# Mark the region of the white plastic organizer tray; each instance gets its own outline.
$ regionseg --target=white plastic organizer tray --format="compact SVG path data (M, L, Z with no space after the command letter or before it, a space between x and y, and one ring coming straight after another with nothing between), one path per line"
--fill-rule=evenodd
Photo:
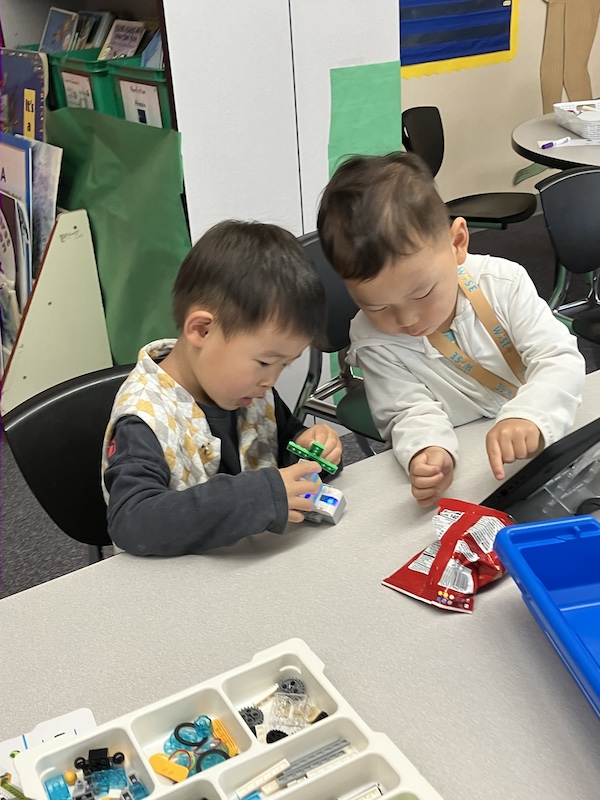
M44 782L74 769L74 760L94 749L108 748L109 756L118 751L124 753L126 774L134 772L148 792L150 800L241 800L245 797L270 800L369 800L379 797L389 800L443 800L386 735L373 732L323 675L323 664L302 639L291 639L257 654L249 663L98 727L90 734L46 743L17 755L15 763L25 795L36 800L49 800ZM163 752L163 746L178 725L202 715L219 719L239 751L227 760L196 773L177 783L156 773L149 760L154 754ZM299 725L292 715L288 725L280 725L283 698L276 686L287 680L299 685L300 693L290 698L309 708L313 718L320 712L321 719ZM309 774L280 787L276 781L287 761L292 767L306 757L312 762L316 750L343 746L343 752L329 762L306 769ZM275 727L288 733L286 737L266 744L265 732ZM250 728L247 709L259 708L265 720Z

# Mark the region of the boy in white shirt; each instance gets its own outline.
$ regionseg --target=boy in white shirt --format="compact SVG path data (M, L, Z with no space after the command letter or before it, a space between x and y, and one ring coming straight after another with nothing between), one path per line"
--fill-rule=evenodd
M392 442L397 459L409 474L413 496L425 507L444 494L452 482L459 450L453 428L484 416L497 418L486 439L487 456L496 479L504 479L503 464L529 457L563 436L571 425L580 400L586 369L575 339L539 296L524 267L501 258L468 254L469 233L463 217L451 222L425 163L411 153L392 153L386 156L355 156L340 166L323 193L317 225L325 253L361 310L352 322L349 362L362 368L369 407L381 436Z

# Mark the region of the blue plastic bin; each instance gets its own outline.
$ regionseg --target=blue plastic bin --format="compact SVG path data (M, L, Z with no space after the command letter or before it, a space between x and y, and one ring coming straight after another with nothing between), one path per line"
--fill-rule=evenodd
M497 534L494 549L521 591L525 602L535 619L546 634L596 712L600 717L600 522L591 516L581 516L512 526L502 530Z

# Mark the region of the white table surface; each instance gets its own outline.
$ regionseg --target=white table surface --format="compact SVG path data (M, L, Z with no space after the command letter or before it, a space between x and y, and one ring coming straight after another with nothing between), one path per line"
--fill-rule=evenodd
M536 163L559 169L582 166L600 166L600 145L556 147L544 150L538 146L537 141L554 141L567 136L578 138L576 134L561 126L556 123L554 112L549 114L531 119L517 126L512 133L512 145L514 150L521 155Z
M478 595L473 615L444 612L381 586L381 581L434 539L430 512L420 510L410 496L406 479L390 451L348 467L337 482L347 495L348 509L338 527L300 525L284 536L264 534L217 553L173 559L141 558L124 554L0 601L0 740L31 730L38 722L84 705L92 709L99 724L247 662L255 652L295 636L303 638L325 663L328 677L372 728L387 733L446 800L566 800L597 800L600 796L600 722L526 608L514 583L508 576ZM451 495L478 503L497 486L485 460L484 435L491 423L483 420L458 430L462 457ZM597 417L600 371L589 376L575 428Z

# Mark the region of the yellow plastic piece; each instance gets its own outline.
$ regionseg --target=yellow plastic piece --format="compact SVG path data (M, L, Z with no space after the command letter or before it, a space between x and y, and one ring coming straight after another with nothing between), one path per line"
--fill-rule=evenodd
M224 742L228 746L229 754L232 757L238 754L239 750L235 742L224 726L220 719L215 718L213 721L213 736Z
M64 777L65 781L69 786L73 786L76 783L77 779L77 774L72 771L68 771L64 773Z
M150 756L149 761L155 772L176 782L180 782L184 780L188 777L189 772L188 768L175 762L169 760L167 756L163 753L157 753Z

